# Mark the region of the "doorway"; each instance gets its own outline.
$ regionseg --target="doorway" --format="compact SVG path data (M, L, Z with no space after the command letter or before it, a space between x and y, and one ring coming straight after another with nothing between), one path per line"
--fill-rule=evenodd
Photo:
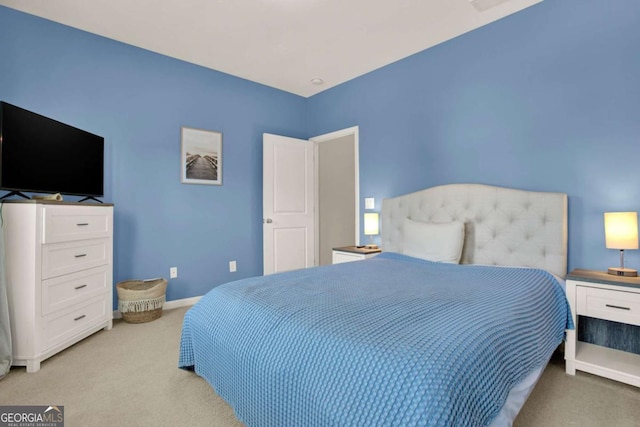
M315 156L316 188L315 192L316 198L315 221L316 265L327 265L332 263L332 249L336 247L355 245L359 244L359 197L358 126L315 137L310 139L314 144Z
M332 264L332 248L359 244L359 209L358 126L304 140L269 134L263 134L263 274L269 274L314 266Z

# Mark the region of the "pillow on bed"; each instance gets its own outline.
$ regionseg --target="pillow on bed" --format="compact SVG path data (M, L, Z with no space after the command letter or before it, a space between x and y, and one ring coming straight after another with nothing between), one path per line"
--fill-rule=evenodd
M429 223L417 221L405 217L404 224L404 246L403 253L406 255L427 260L436 262L459 263L461 256L464 240L464 224L460 222L438 223Z

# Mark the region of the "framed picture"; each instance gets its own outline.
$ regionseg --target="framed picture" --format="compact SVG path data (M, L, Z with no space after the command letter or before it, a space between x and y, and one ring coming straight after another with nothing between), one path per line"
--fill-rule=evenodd
M222 133L186 127L181 127L181 182L189 184L222 185Z

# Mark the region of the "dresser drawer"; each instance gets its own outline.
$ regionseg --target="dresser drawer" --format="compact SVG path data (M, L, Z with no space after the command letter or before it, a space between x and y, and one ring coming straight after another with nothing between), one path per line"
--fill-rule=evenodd
M579 286L576 288L577 300L576 314L623 323L636 325L640 325L640 294L615 290L596 288L585 286Z
M94 326L104 320L107 320L107 307L106 294L78 305L76 305L64 310L59 311L44 317L44 334L45 348L50 348L68 339L81 332Z
M43 243L53 243L78 240L101 238L110 236L112 225L111 207L106 207L102 208L93 206L48 206L43 209L44 224L43 235Z
M51 313L73 305L99 295L105 294L110 289L107 287L113 285L109 283L110 272L106 266L99 267L46 280L42 282L42 311L43 315Z
M111 251L108 239L97 239L93 240L61 243L46 245L42 245L42 280L47 279L104 265L110 264L111 260Z

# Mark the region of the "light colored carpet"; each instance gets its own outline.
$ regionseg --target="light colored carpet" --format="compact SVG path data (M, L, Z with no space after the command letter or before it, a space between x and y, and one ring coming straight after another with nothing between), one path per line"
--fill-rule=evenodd
M177 368L180 333L185 308L166 310L160 319L144 324L130 324L116 320L113 330L99 332L44 362L39 373L27 374L23 367L14 367L4 380L0 381L0 404L64 405L66 426L201 426L234 427L243 425L235 418L232 410L212 389L207 382L195 374ZM601 427L640 426L640 389L582 373L572 377L565 374L563 360L554 357L514 424L517 427L545 427L562 426Z
M24 367L14 367L0 384L0 403L5 404L64 405L65 425L69 427L130 426L242 426L235 417L231 408L217 396L207 382L195 374L177 368L179 344L182 321L186 308L165 311L160 319L145 324L129 324L120 320L115 322L112 330L99 332L43 362L39 373L27 374Z

